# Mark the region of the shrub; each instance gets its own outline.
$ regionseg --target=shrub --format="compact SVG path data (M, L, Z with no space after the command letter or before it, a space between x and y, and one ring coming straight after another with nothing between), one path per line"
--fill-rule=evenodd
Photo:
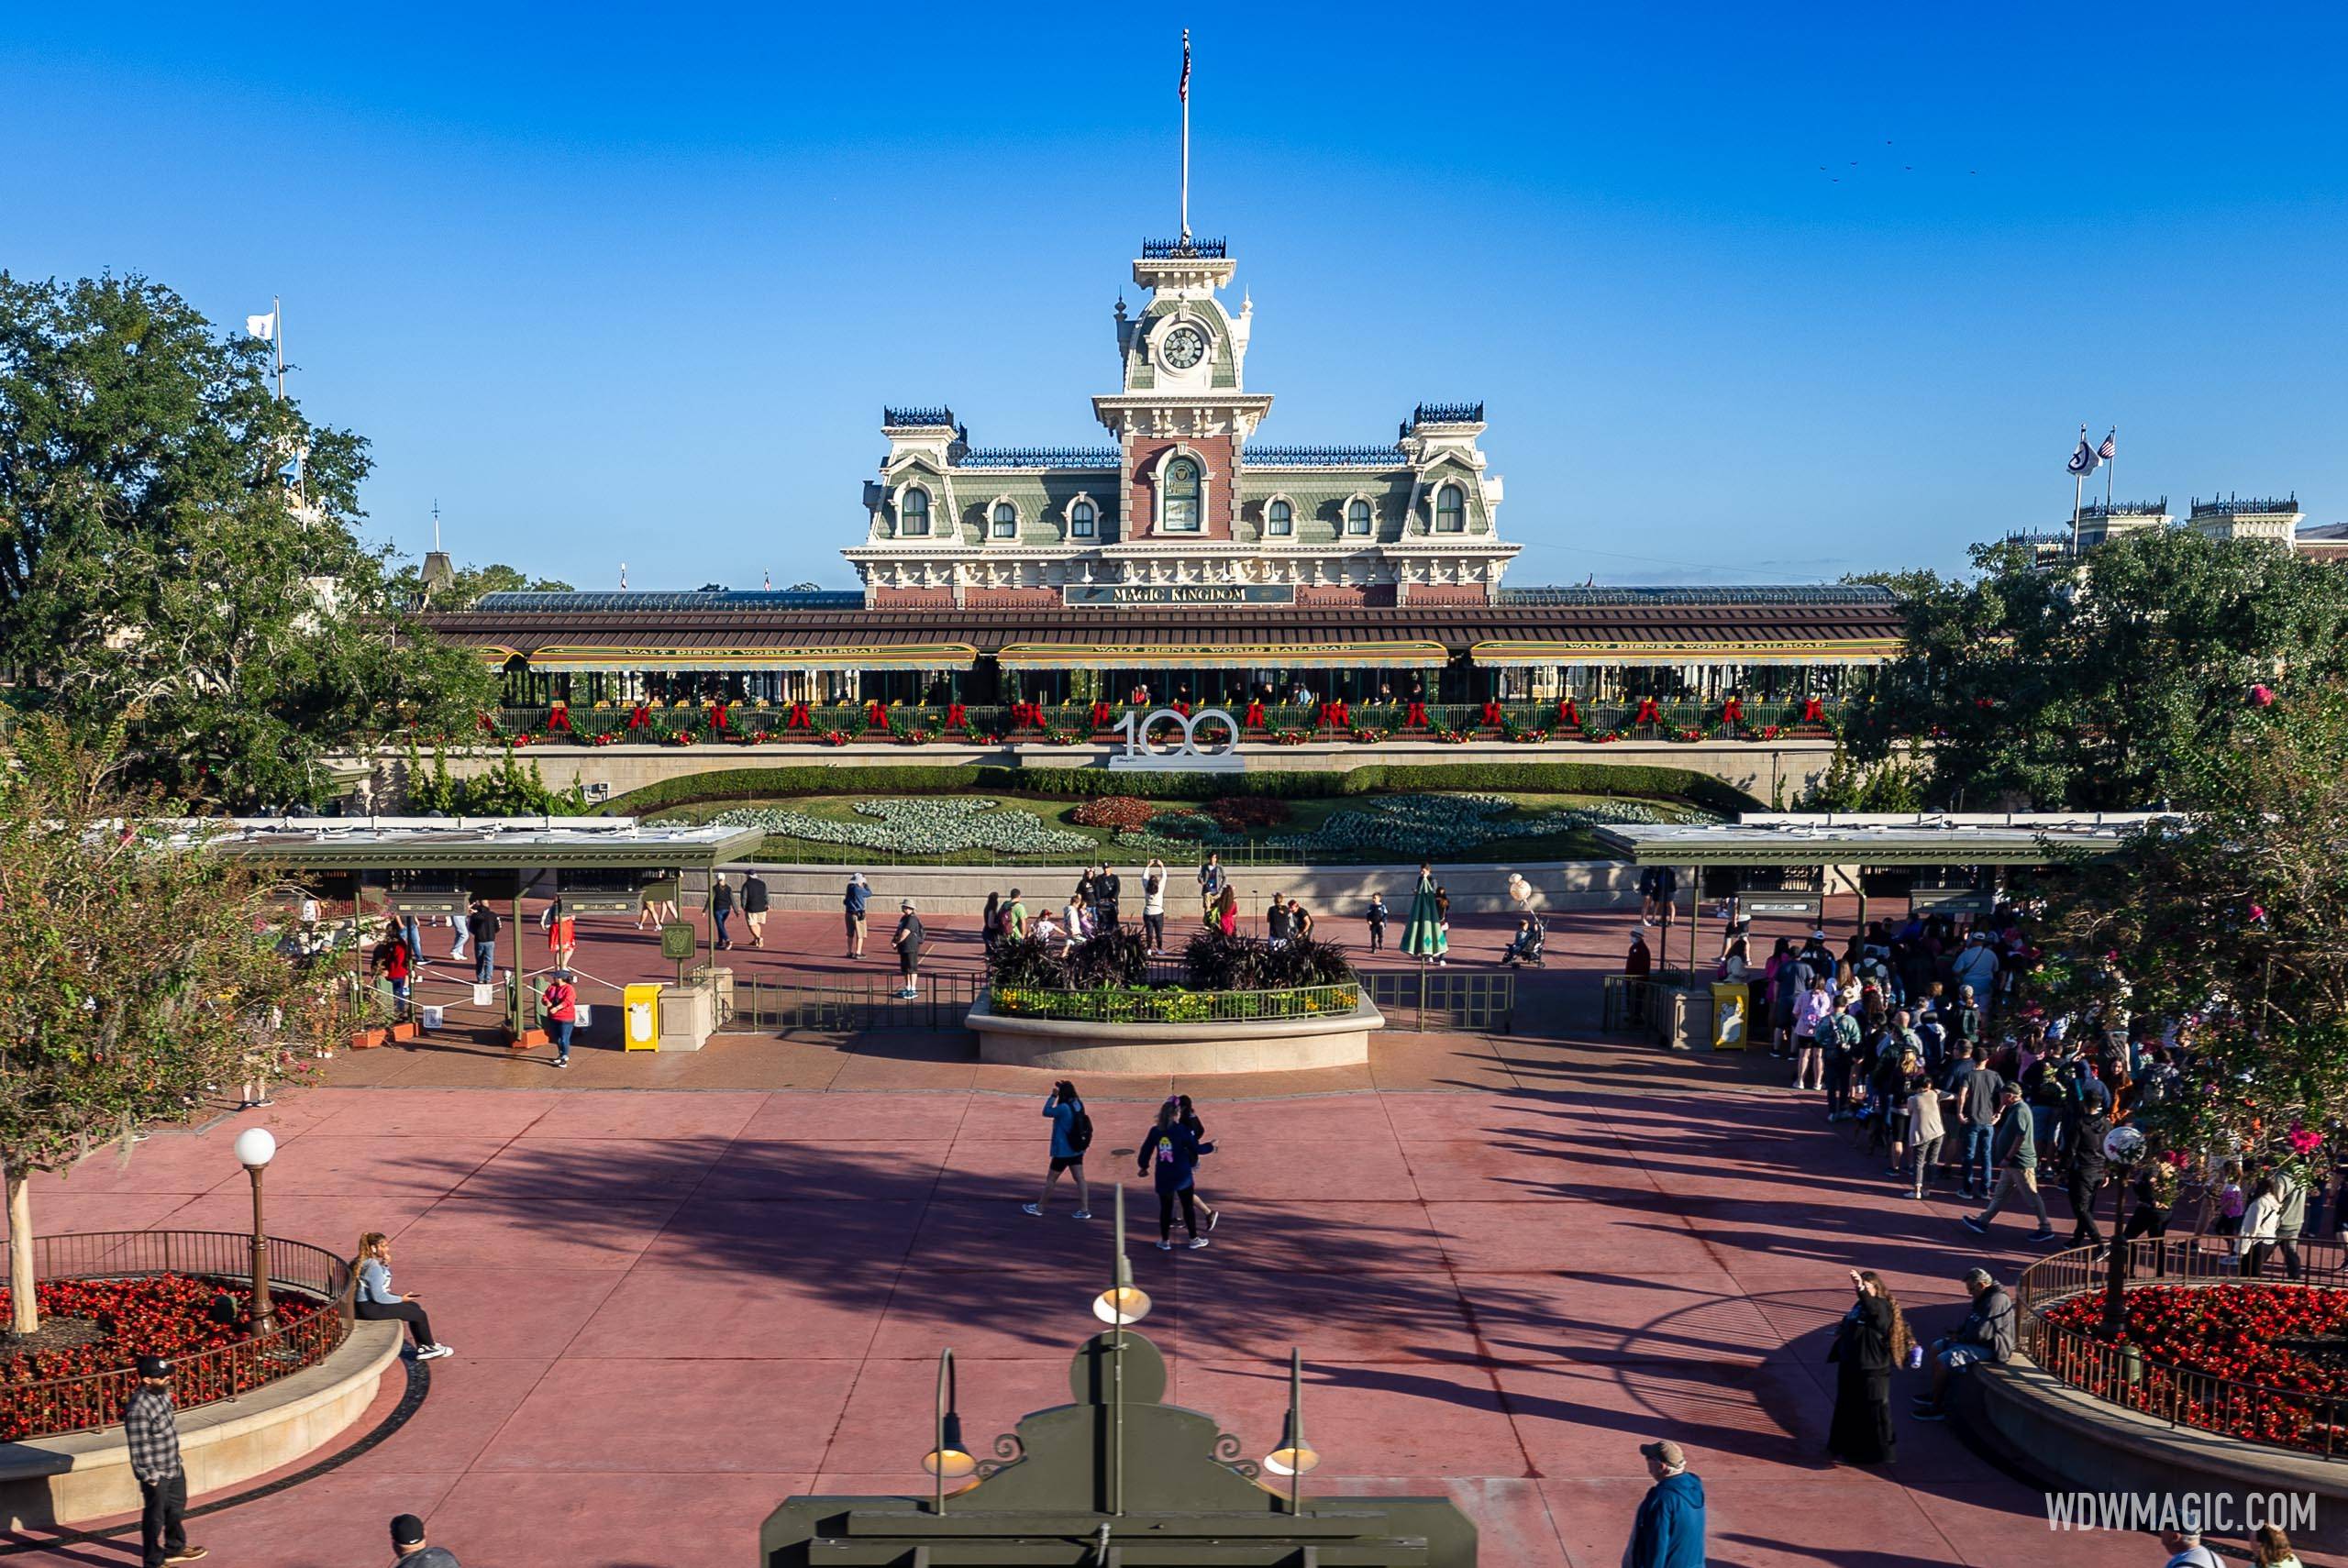
M1059 988L1065 985L1068 970L1058 955L1048 950L1046 943L1032 936L1015 940L1001 939L988 961L987 971L991 984L1000 988Z
M1149 801L1130 795L1115 795L1089 800L1076 808L1069 819L1080 825L1129 831L1146 827L1159 809Z
M1203 990L1258 990L1338 984L1353 979L1356 974L1341 945L1312 939L1290 940L1277 946L1263 939L1209 931L1193 935L1184 951L1185 968L1191 985Z
M1095 988L1140 985L1147 977L1149 953L1146 938L1137 926L1121 925L1116 931L1102 933L1072 947L1063 961L1068 985L1076 988Z

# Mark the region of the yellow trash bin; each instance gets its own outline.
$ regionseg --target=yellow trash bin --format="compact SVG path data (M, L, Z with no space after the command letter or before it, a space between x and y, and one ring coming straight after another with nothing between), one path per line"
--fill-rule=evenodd
M662 987L656 983L639 983L625 986L623 999L624 1050L658 1050L659 1039L659 999Z
M1743 1051L1749 1048L1749 1027L1750 992L1746 983L1739 982L1714 982L1711 988L1714 1004L1713 1047L1716 1051Z

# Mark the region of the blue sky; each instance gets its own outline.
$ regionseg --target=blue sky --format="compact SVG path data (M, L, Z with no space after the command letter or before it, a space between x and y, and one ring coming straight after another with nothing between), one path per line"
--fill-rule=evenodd
M2295 489L2315 521L2348 517L2348 8L2140 6L2103 14L2017 6L1627 6L1455 12L1364 5L1202 8L1195 17L1193 227L1229 238L1257 312L1248 384L1277 398L1263 440L1378 441L1417 400L1485 399L1505 533L1527 544L1511 581L1790 581L1908 563L1955 568L1975 538L2067 521L2066 455L2080 422L2120 426L2119 490L2133 496ZM226 323L284 296L294 388L312 414L373 440L370 528L405 552L425 548L437 497L451 549L596 585L670 586L853 581L835 552L858 537L883 402L950 402L980 444L1094 442L1088 397L1114 384L1110 312L1139 239L1173 229L1180 16L1097 6L624 7L586 1L560 8L18 7L0 39L0 266L22 277L143 271Z

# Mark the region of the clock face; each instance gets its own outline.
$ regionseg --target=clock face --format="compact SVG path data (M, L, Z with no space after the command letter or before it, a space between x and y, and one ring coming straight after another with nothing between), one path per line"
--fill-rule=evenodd
M1205 355L1206 342L1202 334L1192 326L1183 326L1176 327L1167 340L1164 351L1165 361L1175 370L1188 370L1199 364Z

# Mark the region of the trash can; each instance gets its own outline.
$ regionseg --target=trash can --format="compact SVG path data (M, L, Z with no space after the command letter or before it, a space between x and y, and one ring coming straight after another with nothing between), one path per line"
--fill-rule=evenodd
M625 986L623 997L623 1042L625 1050L658 1050L659 1042L659 1004L661 986L656 983L637 983Z
M1750 988L1744 982L1714 982L1711 988L1714 1007L1712 1047L1717 1051L1743 1051L1748 1048Z

